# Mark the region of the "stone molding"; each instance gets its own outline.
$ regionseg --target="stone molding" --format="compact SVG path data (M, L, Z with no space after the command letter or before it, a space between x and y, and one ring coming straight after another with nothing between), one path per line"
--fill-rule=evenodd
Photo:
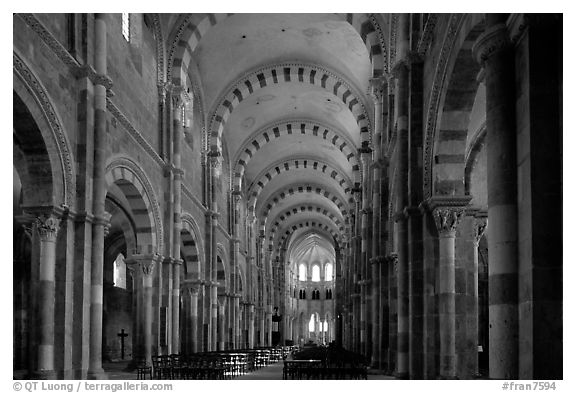
M368 17L371 23L376 31L378 39L382 53L382 57L384 60L383 64L385 73L388 73L389 65L387 61L386 61L388 57L388 53L386 45L386 37L382 30L381 26L377 19L375 14L369 14Z
M502 50L511 47L511 43L506 26L505 24L497 24L486 29L477 39L472 48L472 51L476 60L482 65L492 56Z
M146 174L140 167L140 166L132 161L132 160L125 157L117 157L106 166L105 173L108 173L117 167L124 167L133 172L135 176L141 183L143 187L150 204L149 207L152 211L157 239L157 248L159 253L162 254L164 249L163 238L164 240L163 222L158 201L151 183Z
M112 101L108 96L107 99L107 108L111 115L113 115L119 122L127 131L129 135L133 137L133 138L137 143L159 166L164 167L165 162L150 144L142 135L131 123L126 117Z
M70 68L74 68L79 66L78 62L66 49L44 26L32 13L23 13L19 14L14 14L21 18L34 32L36 32L41 39L63 63Z
M417 51L421 56L425 56L431 44L433 37L433 33L435 29L438 17L438 14L430 13L424 27L422 35L417 47Z
M393 13L392 15L391 13L390 28L390 64L395 64L396 54L397 33L398 31L398 20L399 14Z
M152 15L153 28L155 36L156 47L157 63L157 80L158 84L164 83L165 62L165 58L164 39L162 33L162 28L159 15L160 14L154 13L150 15Z
M98 74L92 66L92 65L87 64L78 66L72 69L72 72L77 79L83 78L87 78L95 85L99 85L103 86L107 90L112 90L113 82L109 76L101 74Z
M190 200L204 213L207 211L207 207L196 197L186 185L182 182L181 187L183 194L184 195Z
M447 74L449 62L459 32L465 18L465 14L451 14L446 32L436 66L434 77L428 103L425 128L423 173L424 197L427 198L432 196L432 177L434 138L436 131L436 123L438 119L438 110Z
M64 180L63 184L64 188L64 203L69 206L75 206L75 198L76 188L74 166L68 140L60 121L44 87L17 53L13 51L13 67L15 72L31 95L35 98L41 109L47 121L50 126L50 130L55 141L58 151L58 157L62 166Z
M16 14L38 34L43 41L52 51L71 71L77 78L83 75L87 76L95 84L102 84L107 90L107 109L123 126L128 132L152 159L160 165L164 164L163 160L149 143L110 99L113 95L111 89L113 82L108 76L97 74L95 70L90 66L80 65L76 60L41 23L33 14ZM47 111L45 105L51 105L48 100L44 105L44 99L41 99L42 106L56 134L59 147L61 151L61 160L64 160L66 178L67 182L71 181L70 186L66 188L66 204L70 206L74 206L75 182L75 177L71 171L71 162L69 150L62 142L65 141L65 136L60 136L60 132L61 128L58 122L53 109ZM23 60L19 59L19 64L15 59L14 64L18 67ZM24 76L31 75L29 70ZM45 97L47 93L41 93ZM35 84L39 84L36 80Z

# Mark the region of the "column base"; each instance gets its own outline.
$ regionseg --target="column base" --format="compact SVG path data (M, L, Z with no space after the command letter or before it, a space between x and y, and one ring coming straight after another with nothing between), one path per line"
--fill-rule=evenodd
M392 375L397 379L404 380L408 380L409 378L409 373L405 372L400 372L402 373L396 372Z
M88 370L87 377L90 380L99 380L108 379L107 375L104 370L101 368L99 369L94 369Z
M438 380L458 380L460 379L456 376L443 376L441 375L436 378Z
M37 370L30 372L29 376L31 378L29 379L42 380L52 380L57 379L57 374L55 370Z

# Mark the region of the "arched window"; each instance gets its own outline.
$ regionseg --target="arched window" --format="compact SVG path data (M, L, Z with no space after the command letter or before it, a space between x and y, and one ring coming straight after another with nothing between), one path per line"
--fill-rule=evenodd
M122 34L127 42L130 42L130 14L128 13L122 13Z
M306 276L307 274L306 267L304 264L300 264L299 267L299 280L302 281L306 281Z
M325 281L332 281L333 271L333 267L331 263L329 263L325 265Z
M318 282L319 280L320 282L320 268L318 265L314 265L312 268L312 281Z
M114 286L120 288L126 289L126 265L124 261L124 256L120 253L117 257L113 264L114 268Z
M312 314L310 320L308 328L309 328L309 332L314 332L315 330L315 314Z

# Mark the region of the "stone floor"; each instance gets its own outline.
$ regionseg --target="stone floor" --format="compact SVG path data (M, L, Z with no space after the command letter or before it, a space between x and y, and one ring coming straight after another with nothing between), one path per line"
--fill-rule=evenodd
M278 362L262 368L250 373L234 378L240 380L281 380L282 376L283 362ZM126 371L126 368L129 362L124 362L104 363L103 367L109 380L136 380L136 371ZM380 374L375 371L369 370L368 375L368 380L391 380L395 378L389 376ZM23 369L22 372L14 371L13 376L14 379L23 379L25 375L25 371Z
M283 364L281 361L262 368L250 373L240 376L234 379L241 380L282 380L282 374ZM105 363L103 366L110 380L136 380L136 372L129 372L125 371L128 362L118 362L116 363ZM394 379L393 377L376 373L377 372L369 371L368 376L368 380L390 380Z

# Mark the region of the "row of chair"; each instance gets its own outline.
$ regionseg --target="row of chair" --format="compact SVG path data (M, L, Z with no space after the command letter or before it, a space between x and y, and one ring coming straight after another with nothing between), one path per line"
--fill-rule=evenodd
M139 362L136 367L138 379L230 379L247 373L276 362L286 357L290 349L280 348L263 348L197 353L186 355L177 354L153 356L151 365L144 362Z
M285 361L283 371L283 379L294 379L298 380L307 379L329 379L333 380L348 379L367 379L367 368L364 366L356 364L352 364L340 367L326 365L322 363L314 364L297 364L289 361Z

